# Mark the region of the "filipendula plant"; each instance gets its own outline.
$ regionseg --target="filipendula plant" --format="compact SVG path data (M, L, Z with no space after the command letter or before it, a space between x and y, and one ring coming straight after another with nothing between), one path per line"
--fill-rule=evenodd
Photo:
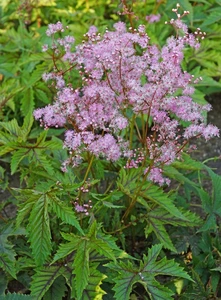
M195 138L203 137L207 140L220 134L215 126L205 123L205 115L211 109L210 105L200 105L192 101L194 90L192 85L201 80L182 70L181 64L185 47L199 47L199 40L204 34L198 30L192 35L181 19L189 12L179 13L179 4L174 10L178 19L172 19L166 26L173 25L176 35L170 37L161 49L151 43L143 25L135 28L133 24L133 15L124 3L122 13L129 16L131 26L127 29L126 24L122 22L115 23L113 31L106 30L103 34L99 33L96 27L92 26L84 36L83 42L74 47L75 39L69 35L61 36L66 29L61 22L49 25L46 34L52 38L51 44L44 45L42 50L48 52L52 59L54 67L52 72L43 74L43 78L57 92L52 104L34 111L34 116L47 131L49 127L64 128L63 146L68 152L67 158L54 151L54 156L48 156L48 160L58 159L63 160L61 167L63 174L57 170L32 188L21 190L19 198L21 202L17 217L17 227L24 223L27 229L26 235L30 244L35 272L31 284L31 295L37 299L47 298L54 294L53 299L61 299L65 294L68 299L138 299L171 299L177 289L166 286L171 275L183 280L192 280L187 272L176 262L166 258L167 251L178 252L165 226L195 226L200 224L199 218L188 210L181 209L175 205L176 193L169 190L168 186L175 173L170 174L169 170L175 170L174 162L183 160L187 166L195 163L184 153L190 150L189 141Z

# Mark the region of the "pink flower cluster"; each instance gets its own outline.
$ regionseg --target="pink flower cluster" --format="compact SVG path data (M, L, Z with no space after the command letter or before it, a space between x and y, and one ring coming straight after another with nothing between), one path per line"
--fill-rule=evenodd
M103 157L114 162L121 157L129 157L128 167L136 167L148 155L148 159L153 167L148 179L161 184L165 183L161 173L164 164L169 164L179 157L184 144L192 137L202 136L206 139L219 135L218 129L212 125L206 125L202 113L211 110L209 105L202 106L192 101L191 95L195 92L191 84L197 81L189 74L182 70L183 51L186 46L198 47L198 41L193 34L188 33L186 25L182 23L180 15L177 13L178 19L170 22L178 31L182 30L182 34L168 39L166 44L160 49L155 45L151 45L144 26L140 25L137 29L131 28L127 29L123 22L119 22L114 25L114 31L107 31L102 36L93 25L86 34L84 41L75 47L75 51L70 50L75 38L69 36L58 40L52 46L54 53L63 53L63 60L79 71L82 80L80 88L74 88L64 80L66 72L57 72L56 67L52 73L42 75L45 81L56 81L57 94L56 101L47 107L35 110L34 115L46 128L53 126L58 127L69 127L65 134L64 147L69 149L71 157L67 162L75 165L81 161L81 155L84 151L88 151L98 157ZM146 155L139 155L139 159L133 158L135 149L129 148L129 142L126 138L128 132L138 119L144 116L146 120L146 126L152 120L152 125L147 131L144 138L139 140ZM60 22L54 25L50 24L46 34L51 35L64 30ZM189 126L180 131L180 121L189 122Z

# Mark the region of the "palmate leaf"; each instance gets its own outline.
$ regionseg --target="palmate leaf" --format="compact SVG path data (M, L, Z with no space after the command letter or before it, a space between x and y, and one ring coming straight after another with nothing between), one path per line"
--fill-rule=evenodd
M97 264L95 265L96 264L92 265L94 266L90 265L90 274L87 287L84 289L83 294L81 300L92 300L90 299L102 300L104 295L107 293L99 286L102 284L102 280L104 280L107 276L103 274L97 270Z
M43 299L42 298L49 289L55 280L61 275L62 275L65 270L64 267L60 266L49 266L37 270L33 277L32 276L31 289L31 295L34 299L39 300Z
M106 266L110 269L117 272L119 275L114 278L115 285L113 289L115 292L115 298L118 299L125 299L125 300L129 299L133 286L135 283L140 281L140 277L138 273L139 273L137 268L129 262L127 263L120 262L119 264L113 263L109 263L104 266Z
M200 218L196 215L193 213L189 211L185 212L183 212L183 214L186 218L186 220L179 219L172 215L167 211L161 207L157 207L146 214L145 222L146 221L147 222L147 226L145 228L145 233L146 237L153 231L158 239L162 243L164 247L171 250L172 251L176 252L176 248L175 248L165 227L166 224L170 224L174 226L199 226L202 222Z
M156 300L160 299L165 300L172 299L173 292L164 286L163 286L154 278L159 275L171 276L175 276L187 279L192 280L188 274L175 262L172 260L168 260L164 257L162 260L157 260L163 245L154 245L148 252L148 257L144 256L143 262L140 263L140 267L134 266L131 262L123 263L121 262L117 264L111 263L105 265L112 270L118 273L118 276L114 280L115 284L114 288L115 294L115 299L129 299L134 284L138 282L144 286L148 293L151 299Z
M47 259L51 251L52 246L51 243L51 235L49 221L48 208L48 204L49 200L47 195L39 193L39 197L33 207L29 219L29 224L27 229L29 233L29 242L30 242L34 258L37 265L42 265Z
M158 257L162 248L162 245L158 244L160 245L155 245L151 247L148 251L148 257L144 256L143 262L140 265L140 271L142 274L146 274L147 277L150 276L164 275L169 276L175 276L184 278L190 280L192 280L190 276L184 271L183 272L183 268L178 265L179 264L173 261L175 260L167 260L165 256L163 259L157 261L157 257Z
M77 252L74 259L73 268L73 272L75 275L75 288L77 296L77 300L80 300L82 296L84 290L88 284L89 274L90 276L89 263L89 256L90 248L89 241L86 239L82 239L80 244L78 246Z
M60 201L55 195L51 194L47 196L51 199L50 200L52 207L53 210L60 219L67 224L69 224L73 226L80 232L84 235L84 233L80 226L79 222L78 221L72 208L65 205L64 202Z

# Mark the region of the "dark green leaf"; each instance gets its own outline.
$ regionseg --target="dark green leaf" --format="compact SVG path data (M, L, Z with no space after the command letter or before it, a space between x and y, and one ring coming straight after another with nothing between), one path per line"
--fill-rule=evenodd
M49 195L50 201L52 205L52 207L57 216L64 222L73 226L84 235L84 233L80 226L72 207L70 207L66 206L66 204L58 199L55 195Z
M75 275L75 287L77 295L77 300L80 300L82 296L83 292L87 285L88 285L90 272L89 267L89 253L90 249L89 244L87 239L82 239L82 240L78 247L75 257L73 265L73 272Z
M37 265L42 265L47 259L51 251L52 246L51 243L51 235L49 221L48 208L48 204L49 200L47 194L39 194L39 198L34 205L30 215L28 228L29 236L29 240L31 244L33 255Z
M32 278L31 288L31 296L35 299L41 300L42 298L49 289L55 280L64 272L64 268L61 266L49 266L37 270L35 274Z

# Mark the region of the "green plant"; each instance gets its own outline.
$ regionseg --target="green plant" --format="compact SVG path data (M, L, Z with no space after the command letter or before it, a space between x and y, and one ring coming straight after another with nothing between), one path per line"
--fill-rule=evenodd
M101 129L94 121L82 130L82 124L73 113L60 129L47 129L58 118L56 114L48 120L43 106L52 107L62 94L66 100L70 95L54 85L47 87L41 79L43 73L51 72L52 76L61 76L76 89L81 86L75 96L78 103L85 101L80 112L84 112L93 90L85 100L91 70L82 68L78 74L77 64L60 60L68 51L61 48L50 49L50 37L43 37L44 25L57 21L58 16L77 36L78 56L84 59L84 64L91 63L92 57L87 61L84 47L80 43L80 36L87 23L99 25L102 33L107 34L104 27L120 17L112 11L112 5L100 5L98 12L94 8L98 2L77 1L74 9L62 1L52 1L46 6L46 2L24 1L28 8L28 15L23 15L26 25L21 22L21 15L12 14L18 7L18 2L13 2L13 6L2 6L4 15L1 41L2 63L7 57L7 63L1 68L3 93L1 98L0 151L2 166L0 170L0 185L3 190L8 190L11 194L1 203L0 226L0 265L1 269L0 296L4 299L45 299L172 299L173 295L179 299L206 299L219 297L220 277L220 233L218 227L220 216L220 177L203 163L194 160L187 154L181 152L188 147L189 138L183 134L183 140L176 142L178 160L158 161L159 155L151 157L155 149L160 149L162 141L154 140L158 129L154 129L158 115L153 116L149 110L137 111L125 101L119 110L123 117L113 113ZM71 149L64 131L71 128L78 132L103 138L113 136L107 148L102 145L109 141L103 139L100 156L91 146L93 141ZM136 37L135 24L141 22L132 17L132 8L137 15L143 15L141 2L133 3L122 1L123 21L128 16L132 29L131 36ZM123 52L119 62L122 77L131 75L124 68L133 55L138 63L146 51L141 44L134 42L130 48L128 39L125 48L135 51L124 60ZM119 82L125 87L128 82L114 81L118 76L111 76L114 70L103 64L103 73L98 83L105 89L108 85L115 94L115 99L121 99L115 89ZM162 47L171 31L170 26L149 24L148 29L154 42ZM128 141L129 149L135 155L126 157L110 155L118 135ZM196 72L195 57L189 48L186 53L188 60L182 63L183 68ZM174 112L169 115L172 126L177 119L185 132L191 122L184 120ZM166 8L166 15L173 1L168 1L165 7L160 1L153 7L153 14ZM151 79L143 72L137 80L138 86L142 89ZM204 88L192 95L194 100L204 104ZM41 107L34 114L47 128L41 128L33 119L33 108ZM184 1L184 9L203 9L198 3L192 8L189 1ZM204 135L207 139L215 130L213 126L208 134L206 130L193 135ZM39 55L41 44L49 44L49 51ZM208 178L214 192L206 191L204 183ZM107 117L113 107L109 106L107 111L103 105L102 115ZM16 218L6 211L12 205L16 211ZM14 187L10 181L17 176L20 187ZM85 37L84 46L92 43L90 33ZM139 39L145 38L144 28L139 26ZM219 88L219 83L211 78L201 86L213 83ZM118 118L120 130L115 130L112 121ZM182 69L177 68L173 75L184 76ZM163 174L153 173L151 179L151 170L162 168ZM70 17L74 14L78 27L71 23ZM194 15L190 13L189 21L194 28ZM177 102L182 95L180 90L175 90ZM167 148L175 141L174 137L166 143ZM130 95L126 88L122 91L125 97ZM112 95L110 90L107 101L111 102ZM151 51L159 55L154 46ZM92 28L92 38L97 37ZM163 102L165 93L159 97ZM25 6L19 6L22 13ZM171 179L171 187L166 185ZM55 30L52 24L48 29ZM151 88L156 86L154 79ZM174 68L178 66L173 59ZM210 66L203 70L209 72ZM172 75L165 72L164 77ZM69 163L77 164L72 168ZM147 6L150 12L153 6ZM43 16L48 16L47 23ZM162 133L167 126L162 126ZM198 208L196 215L193 208ZM61 108L58 115L63 113ZM157 39L159 31L161 36Z

